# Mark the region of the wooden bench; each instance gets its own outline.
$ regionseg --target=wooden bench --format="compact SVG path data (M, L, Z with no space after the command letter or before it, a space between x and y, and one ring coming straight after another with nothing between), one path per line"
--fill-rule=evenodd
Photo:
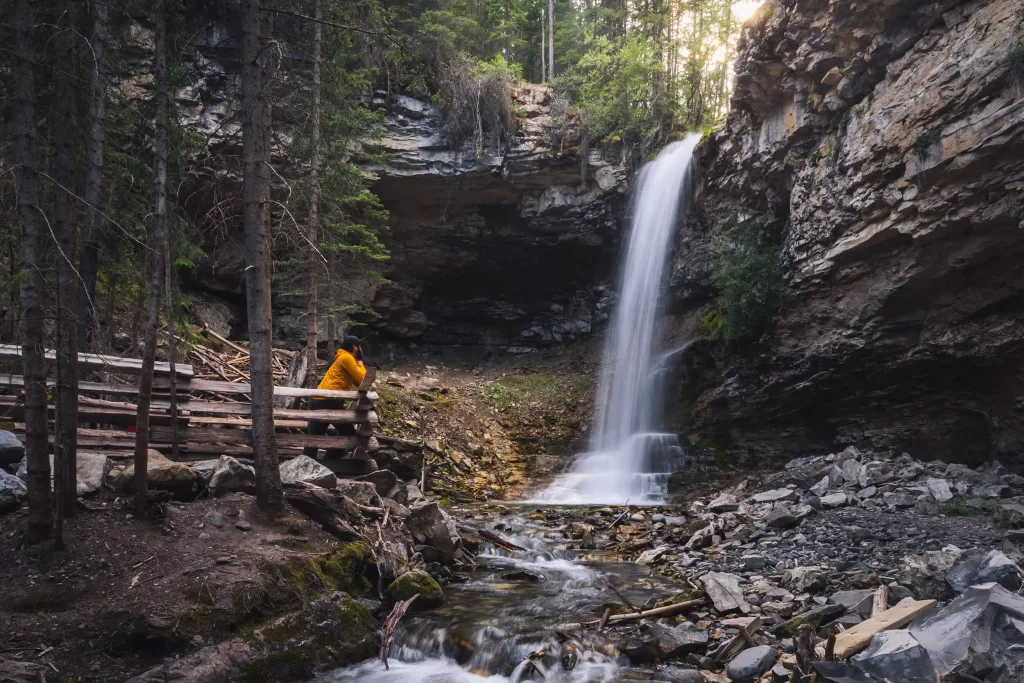
M243 457L251 454L251 388L250 384L197 379L191 364L176 364L176 393L178 408L174 416L170 409L170 370L168 362L155 364L154 391L151 409L151 447L164 452L172 451L172 421L176 422L180 460L196 460L224 454ZM350 451L353 458L365 460L378 447L374 434L378 418L374 409L380 397L371 388L377 372L368 367L366 378L356 391L334 391L275 386L274 397L341 400L346 403L344 408L329 410L290 409L274 408L274 419L279 453L282 458L294 457L307 447ZM109 372L106 382L79 381L79 448L102 449L112 455L130 456L134 449L134 433L127 430L99 429L90 426L134 427L137 419L136 405L128 400L138 396L137 376L141 371L141 360L79 353L80 369ZM20 396L24 388L24 377L12 374L0 374L0 421L20 421L25 416ZM355 435L314 436L292 432L306 429L310 421L355 425ZM21 346L0 345L0 363L21 363ZM50 365L56 362L56 353L47 350L46 359ZM52 421L55 408L51 405L48 409ZM134 376L129 380L122 379L120 375Z

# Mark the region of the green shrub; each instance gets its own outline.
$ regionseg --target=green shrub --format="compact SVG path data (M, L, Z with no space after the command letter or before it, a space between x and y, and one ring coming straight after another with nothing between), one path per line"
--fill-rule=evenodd
M1024 78L1024 45L1019 45L1010 50L1007 56L1007 62L1011 75L1018 79Z
M726 342L737 343L757 340L768 327L782 302L783 284L779 248L769 241L766 230L767 220L760 218L747 221L731 231L721 235L716 239L712 249L714 265L713 281L722 298L721 333ZM715 324L712 319L707 324Z

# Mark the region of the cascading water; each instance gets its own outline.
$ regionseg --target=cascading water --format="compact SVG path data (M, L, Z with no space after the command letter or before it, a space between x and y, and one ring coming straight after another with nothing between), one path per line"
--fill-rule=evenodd
M664 392L652 362L656 352L658 322L669 257L678 217L687 211L693 188L693 153L701 135L691 134L667 147L640 171L632 207L631 232L622 268L618 302L606 344L595 412L595 429L588 452L578 455L567 470L536 498L537 502L569 504L622 504L626 502L656 504L664 499L668 476L680 465L683 453L676 435L657 432Z

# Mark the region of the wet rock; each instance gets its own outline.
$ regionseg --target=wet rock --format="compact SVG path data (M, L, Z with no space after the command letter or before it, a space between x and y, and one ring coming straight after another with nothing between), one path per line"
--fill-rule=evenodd
M6 513L18 509L27 496L27 486L21 479L0 469L0 514Z
M811 506L801 505L780 504L767 515L765 519L766 525L772 528L787 529L799 525L802 520L816 512Z
M717 610L724 613L739 609L745 604L742 591L739 584L739 577L731 573L710 572L702 578L705 591Z
M759 679L761 675L770 670L776 661L775 651L771 646L763 645L744 650L731 660L726 668L726 673L730 680L736 683L753 683Z
M177 496L190 496L195 488L196 476L186 464L171 461L155 450L150 449L148 453L147 471L148 485L151 490L168 491ZM124 492L131 491L135 473L134 463L126 467L121 473L117 480L117 490Z
M437 561L443 564L450 564L454 562L456 552L461 548L461 539L458 533L454 520L435 503L428 503L411 508L411 514L405 522L407 528L417 543L425 545L431 549L432 558L424 554L424 558L428 561Z
M498 577L506 581L520 581L538 583L546 582L546 578L542 573L525 570L517 570L519 571L507 572L502 574Z
M660 561L665 554L669 552L672 548L666 545L667 546L662 546L643 552L635 561L636 565L646 566L656 564Z
M1019 567L1001 551L976 548L962 553L946 576L947 582L954 592L959 594L972 585L995 582L1012 591L1018 590L1021 584Z
M0 430L0 469L17 463L25 457L25 453L24 446L16 436L9 431L4 430Z
M721 494L709 503L707 507L709 511L717 513L730 512L738 510L739 506L738 500L735 496L728 494Z
M415 595L419 596L410 608L412 612L444 605L445 597L437 581L426 572L420 569L414 569L399 576L386 588L385 595L390 601L395 602L408 599Z
M945 577L959 558L959 554L951 551L939 550L941 551L929 551L904 557L899 575L899 583L907 587L917 599L943 599L951 593Z
M1024 672L1020 667L1019 651L1024 645L1024 598L1008 591L997 583L968 588L955 600L937 612L923 617L909 627L909 632L928 653L937 673L942 677L972 676L976 679L1004 683L1021 680L1017 675Z
M335 488L337 484L337 477L335 473L316 460L303 454L290 459L281 464L279 469L282 484L286 486L299 486L307 484L329 489Z
M700 628L689 622L685 622L673 628L655 622L643 621L634 636L619 646L619 650L638 661L647 661L671 659L695 652L703 652L707 647L710 638L707 629Z
M576 522L572 522L568 527L569 536L574 539L581 539L588 531L593 533L594 526L578 521Z
M209 489L216 494L227 492L255 493L255 471L253 467L242 463L230 456L222 455L218 460L217 464L209 483Z
M827 580L824 574L816 568L808 567L796 567L784 573L783 580L783 585L797 593L817 593L824 590L827 585Z
M355 478L355 481L363 481L371 483L375 486L377 493L382 497L386 497L397 487L399 482L396 473L386 469L382 469Z

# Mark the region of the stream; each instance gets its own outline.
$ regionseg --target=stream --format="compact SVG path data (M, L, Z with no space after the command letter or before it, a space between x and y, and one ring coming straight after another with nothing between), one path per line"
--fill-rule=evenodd
M451 510L461 524L487 528L526 550L507 552L485 542L479 549L477 570L461 574L465 581L444 586L447 605L427 612L407 615L399 627L390 655L390 670L375 660L331 672L316 680L320 683L467 683L485 680L495 683L545 680L549 683L600 683L665 680L665 676L651 669L631 668L627 659L617 655L614 646L621 634L590 635L586 642L561 637L556 633L557 625L599 618L607 606L622 604L607 584L609 580L638 608L651 598L662 599L679 591L680 585L649 575L649 569L602 552L571 549L568 534L529 518L537 508L507 505ZM598 517L597 508L574 508L586 517ZM550 507L543 512L562 516Z

